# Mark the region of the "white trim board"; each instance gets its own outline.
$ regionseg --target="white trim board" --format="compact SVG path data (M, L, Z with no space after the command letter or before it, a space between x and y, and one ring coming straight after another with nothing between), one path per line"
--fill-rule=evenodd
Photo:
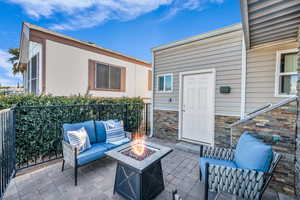
M247 58L246 43L244 35L242 38L242 57L241 76L241 99L240 116L242 118L244 118L245 114L246 104L246 92L247 70Z
M213 113L215 117L215 96L216 80L216 72L215 68L211 68L213 69L209 69L192 71L183 72L179 73L179 100L178 109L179 113L178 128L178 140L180 140L187 141L183 138L182 137L182 106L183 84L183 80L182 80L184 75L188 75L206 73L213 73L213 83L214 81L213 88L212 88L214 92L213 93ZM212 128L213 136L213 141L211 145L214 146L215 130L215 118L214 116L213 118L213 123L212 121L213 127L210 128ZM200 142L190 141L188 142L192 142L200 144Z

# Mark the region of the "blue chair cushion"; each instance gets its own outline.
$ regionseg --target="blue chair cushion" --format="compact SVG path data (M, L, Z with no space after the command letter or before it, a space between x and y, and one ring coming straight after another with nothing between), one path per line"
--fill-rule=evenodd
M97 142L105 142L106 140L106 130L104 125L102 121L95 121L95 126L96 134Z
M105 156L105 154L104 154L108 149L106 145L105 144L107 143L96 143L98 144L93 144L92 147L87 150L83 152L78 155L77 160L78 165L82 165L96 160L101 158Z
M201 180L205 180L206 179L205 174L205 167L206 163L217 165L225 166L233 168L237 168L237 167L234 161L222 160L209 158L205 158L201 157L199 160L199 164L202 177L203 177L205 178Z
M64 140L69 143L68 137L67 135L67 131L73 131L78 130L83 127L84 127L88 134L91 145L92 144L96 143L96 136L95 129L95 125L93 120L89 120L91 121L81 122L83 123L66 124L63 125L64 135Z
M265 172L267 172L269 169L273 156L273 154L272 147L261 142L249 133L245 132L240 138L237 145L235 155L235 162L238 168L254 170Z

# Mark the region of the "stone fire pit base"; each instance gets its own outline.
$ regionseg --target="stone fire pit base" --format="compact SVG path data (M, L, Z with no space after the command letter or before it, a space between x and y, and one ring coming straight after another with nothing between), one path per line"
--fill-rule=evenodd
M164 190L164 185L163 174L160 160L157 162L153 163L143 171L141 172L133 168L119 162L118 161L114 189L114 193L116 192L120 195L127 199L142 200L149 200L154 198Z

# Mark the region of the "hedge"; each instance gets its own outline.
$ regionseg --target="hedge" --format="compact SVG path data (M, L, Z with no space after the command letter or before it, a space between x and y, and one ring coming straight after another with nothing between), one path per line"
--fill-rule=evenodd
M142 115L143 105L143 100L139 98L95 98L80 96L65 97L24 95L15 95L13 96L0 96L0 110L6 108L15 107L16 113L16 149L17 165L20 168L32 165L60 157L62 152L61 146L62 132L61 130L63 123L74 123L89 120L97 120L118 119L124 121L126 130L132 132L137 131L140 126Z

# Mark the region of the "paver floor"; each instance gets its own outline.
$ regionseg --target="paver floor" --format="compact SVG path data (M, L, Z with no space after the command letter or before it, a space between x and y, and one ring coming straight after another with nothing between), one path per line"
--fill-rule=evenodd
M7 200L111 200L122 200L123 198L116 194L113 194L113 189L116 166L116 162L109 158L104 158L79 168L78 177L78 186L74 186L74 169L66 164L64 172L61 172L61 162L56 163L17 177L12 180L8 188L4 199ZM171 191L176 188L179 194L186 200L199 200L203 199L203 186L199 181L198 155L174 149L174 151L163 159L162 163L165 185L165 189L161 194L156 197L156 200L171 200ZM150 139L153 141L167 146L174 147L174 143L167 142L157 139ZM268 191L263 199L277 199L278 195ZM225 195L222 199L228 199Z

